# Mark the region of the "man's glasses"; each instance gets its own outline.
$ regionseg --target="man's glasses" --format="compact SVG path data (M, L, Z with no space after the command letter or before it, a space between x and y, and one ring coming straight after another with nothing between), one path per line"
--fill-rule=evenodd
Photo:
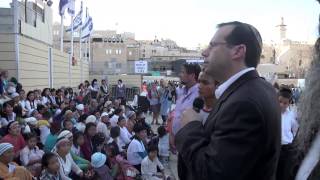
M213 48L220 45L225 45L229 43L225 42L210 42L209 44L209 48Z

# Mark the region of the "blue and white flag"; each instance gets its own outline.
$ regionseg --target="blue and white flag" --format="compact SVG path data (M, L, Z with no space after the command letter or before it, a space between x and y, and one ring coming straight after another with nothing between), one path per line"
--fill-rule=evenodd
M69 4L69 0L60 0L59 5L59 12L60 16L63 16L66 8L68 8Z
M75 16L75 0L69 0L68 12L70 16Z
M77 15L73 20L73 31L76 31L78 28L82 26L82 15L83 11L81 6L81 8L80 11ZM71 31L72 27L71 29L71 25L67 30L66 28L66 32L67 32Z
M93 24L92 19L89 15L86 19L85 23L82 28L82 34L81 39L84 39L90 36L93 30Z

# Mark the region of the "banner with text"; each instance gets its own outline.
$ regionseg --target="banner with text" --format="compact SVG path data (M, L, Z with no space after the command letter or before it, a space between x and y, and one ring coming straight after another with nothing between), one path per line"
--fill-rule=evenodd
M148 73L148 65L147 61L135 61L135 73Z

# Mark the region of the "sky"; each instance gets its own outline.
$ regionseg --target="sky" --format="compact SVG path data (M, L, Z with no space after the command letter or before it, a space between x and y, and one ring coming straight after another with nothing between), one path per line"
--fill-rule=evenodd
M299 41L314 41L317 36L316 32L320 7L316 0L218 0L83 0L84 6L88 8L89 13L92 17L93 21L94 30L117 30L117 32L134 32L137 40L153 40L156 35L160 39L171 39L177 42L179 46L187 47L192 49L200 45L203 46L207 44L215 33L217 24L224 22L237 20L254 25L260 32L264 41L269 42L276 39L277 32L275 26L279 24L282 16L287 26L287 38ZM54 22L60 22L60 17L58 13L58 8L59 0L53 0L53 4ZM65 25L70 24L70 17L66 12L65 17ZM81 0L76 0L76 11L80 10L80 4Z

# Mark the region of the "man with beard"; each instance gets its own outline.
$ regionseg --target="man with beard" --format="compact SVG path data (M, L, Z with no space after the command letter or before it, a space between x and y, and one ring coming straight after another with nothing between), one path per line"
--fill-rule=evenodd
M199 74L201 70L200 66L197 64L191 64L185 63L182 67L180 74L180 78L181 82L184 86L182 89L181 93L182 93L178 98L176 102L175 113L175 117L174 117L172 130L175 135L181 127L181 116L183 112L187 109L192 108L193 102L195 98L199 96L199 90L197 82Z

